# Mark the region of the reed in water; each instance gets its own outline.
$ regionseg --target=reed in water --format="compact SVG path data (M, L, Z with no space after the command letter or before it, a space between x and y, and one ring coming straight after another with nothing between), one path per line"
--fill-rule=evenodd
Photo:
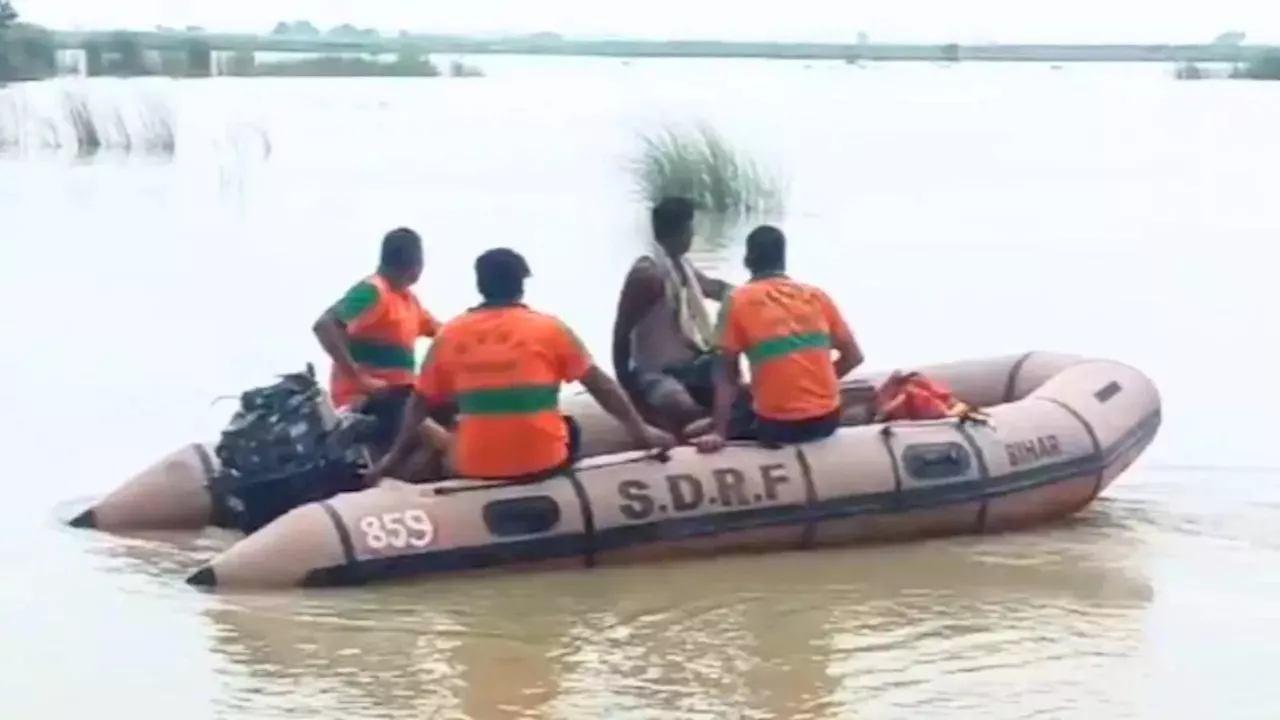
M783 189L779 178L762 164L731 144L719 131L707 124L699 124L691 128L667 127L640 136L640 149L631 162L631 169L637 192L651 204L666 196L690 197L702 210L724 217L740 217L780 212L783 204Z
M171 158L177 145L173 117L168 104L158 100L139 100L127 105L116 99L96 99L82 89L66 88L47 107L38 107L22 90L12 89L0 95L0 151L71 151L80 157L90 157L103 152Z

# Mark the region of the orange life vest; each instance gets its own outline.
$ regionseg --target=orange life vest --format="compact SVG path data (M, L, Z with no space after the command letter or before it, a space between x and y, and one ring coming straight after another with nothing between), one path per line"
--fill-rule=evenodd
M751 367L751 382L754 411L760 417L777 421L803 421L833 413L840 408L839 382L831 360L832 339L851 336L851 332L835 305L826 293L815 287L795 281L781 274L756 276L749 282L735 289L721 308L717 331L717 346L725 352L745 354Z
M574 334L560 320L521 305L476 307L449 322L441 329L420 371L416 391L426 399L455 399L459 409L453 464L458 475L472 479L514 478L547 471L564 464L568 458L568 431L558 403L561 384L580 380L593 366L592 358Z
M929 379L915 371L904 373L894 371L878 390L876 399L877 417L884 421L931 420L953 417L979 417L977 411L966 403L959 401L945 385Z
M439 327L438 321L423 308L412 290L394 288L380 275L375 274L356 284L335 307L340 319L345 323L349 339L348 348L360 371L391 384L412 386L415 376L414 346L418 337L434 337ZM353 378L348 377L335 365L331 372L331 396L336 407L350 406L363 399L360 391Z

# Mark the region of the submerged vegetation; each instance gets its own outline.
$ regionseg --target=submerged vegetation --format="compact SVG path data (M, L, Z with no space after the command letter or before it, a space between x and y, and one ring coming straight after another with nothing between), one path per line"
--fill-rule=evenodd
M784 192L781 182L770 170L732 145L716 130L707 124L699 124L691 129L667 127L655 132L640 135L640 152L632 159L631 170L638 193L651 204L665 196L680 196L690 198L704 211L723 219L734 219L783 212Z
M92 97L85 90L68 88L43 103L25 93L14 91L0 92L0 153L52 151L69 151L80 157L89 157L105 152L156 157L171 157L177 148L173 116L167 104L155 99L138 99L132 102L107 101Z
M106 86L95 83L43 83L17 86L0 90L0 157L50 154L83 159L101 155L169 160L178 150L178 123L170 103L164 96L133 92L121 93L120 89L133 87L131 83L113 83L108 80ZM232 120L225 127L225 135L197 132L197 147L208 143L224 159L237 163L246 160L271 158L273 148L268 133L258 123Z

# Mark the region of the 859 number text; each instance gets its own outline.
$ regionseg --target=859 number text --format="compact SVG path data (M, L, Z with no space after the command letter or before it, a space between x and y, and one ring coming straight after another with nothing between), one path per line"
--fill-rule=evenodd
M377 550L387 549L424 548L434 540L435 532L434 524L425 511L418 509L412 509L361 517L357 524L364 536L365 545L370 549Z

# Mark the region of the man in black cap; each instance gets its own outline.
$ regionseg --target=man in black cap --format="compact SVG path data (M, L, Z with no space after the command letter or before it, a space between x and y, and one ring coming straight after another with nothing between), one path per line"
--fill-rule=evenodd
M579 435L575 422L559 412L558 397L561 383L579 381L606 411L622 422L637 445L669 449L675 442L671 435L644 423L619 385L598 367L577 337L561 320L523 305L524 282L531 274L525 258L509 248L496 248L481 254L475 262L477 285L483 302L444 325L424 361L400 435L386 459L368 474L373 483L405 453L416 433L422 433L432 445L448 454L456 476L482 480L540 479L564 470L577 459ZM459 407L456 438L427 416L427 407L451 400Z
M740 360L745 355L751 367L751 400L755 417L753 435L767 446L788 445L818 440L832 435L842 424L843 398L840 380L863 362L863 353L834 301L821 288L791 279L786 273L786 237L778 227L762 224L747 235L744 262L751 275L750 281L734 290L721 308L716 343L722 360L717 369L712 431L693 441L703 452L718 452L729 438L735 405L744 395L740 387Z

